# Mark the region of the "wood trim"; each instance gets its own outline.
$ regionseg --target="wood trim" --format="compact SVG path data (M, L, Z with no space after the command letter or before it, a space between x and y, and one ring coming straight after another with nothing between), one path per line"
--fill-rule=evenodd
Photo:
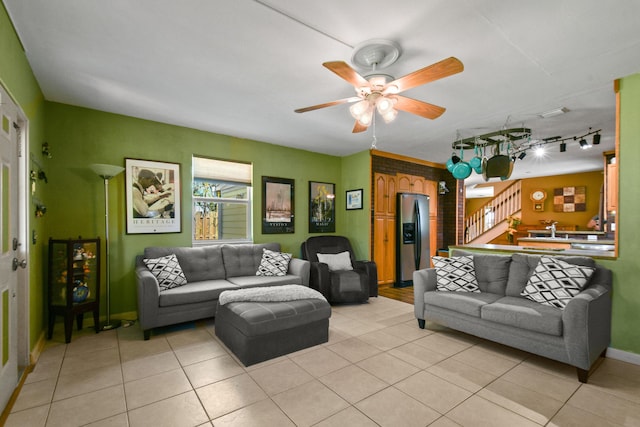
M621 101L620 84L620 80L616 79L614 82L614 86L616 101L615 138L615 151L617 166L616 170L617 174L616 178L618 181L617 190L617 194L615 194L616 206L617 207L616 212L615 223L616 227L615 232L615 246L614 253L617 258L619 254L618 254L620 242L619 232L620 218L619 198L620 184L620 159L619 155L620 151L620 130L621 120L620 116L621 112Z
M389 158L393 159L422 165L442 169L446 169L446 165L440 163L436 163L424 160L402 155L386 152L374 149L371 149L370 152L372 156L376 156Z

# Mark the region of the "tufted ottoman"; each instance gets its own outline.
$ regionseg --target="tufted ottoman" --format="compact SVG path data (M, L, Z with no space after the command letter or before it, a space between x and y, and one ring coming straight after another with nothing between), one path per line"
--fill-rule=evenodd
M224 291L220 296L216 310L215 321L215 332L217 337L247 366L322 343L328 342L328 329L331 307L323 296L315 290L299 285L287 285L264 288L256 288L228 291Z

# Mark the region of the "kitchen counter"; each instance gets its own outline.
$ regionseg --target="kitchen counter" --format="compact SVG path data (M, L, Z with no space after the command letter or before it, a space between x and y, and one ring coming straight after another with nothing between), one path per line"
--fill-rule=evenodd
M569 256L585 256L595 258L612 259L616 258L615 251L599 250L553 248L541 247L536 247L509 245L483 244L468 244L464 245L452 246L448 249L469 250L477 250L485 252L493 252L512 253L517 252L522 253L543 254ZM587 240L581 240L581 242L591 242Z
M569 230L556 230L556 236L560 235L564 237L565 235L576 236L586 236L591 235L602 236L606 234L604 231L582 230L571 231ZM543 229L528 229L527 232L529 235L529 237L544 236L551 236L551 230Z

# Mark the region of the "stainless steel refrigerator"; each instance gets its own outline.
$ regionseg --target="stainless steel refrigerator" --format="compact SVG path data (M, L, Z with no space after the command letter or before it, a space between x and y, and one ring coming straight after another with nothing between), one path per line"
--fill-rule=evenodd
M398 228L396 242L396 278L395 287L405 287L413 284L413 272L419 269L427 268L429 264L430 245L429 232L429 196L420 194L408 193L397 193L397 224Z

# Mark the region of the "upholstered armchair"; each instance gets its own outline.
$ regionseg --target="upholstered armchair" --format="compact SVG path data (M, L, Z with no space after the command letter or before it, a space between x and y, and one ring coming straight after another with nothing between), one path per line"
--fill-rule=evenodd
M307 239L301 246L302 258L311 262L310 281L310 287L317 290L323 294L329 302L365 302L370 297L378 297L377 270L375 262L366 260L356 260L353 250L348 239L341 236L315 236Z

